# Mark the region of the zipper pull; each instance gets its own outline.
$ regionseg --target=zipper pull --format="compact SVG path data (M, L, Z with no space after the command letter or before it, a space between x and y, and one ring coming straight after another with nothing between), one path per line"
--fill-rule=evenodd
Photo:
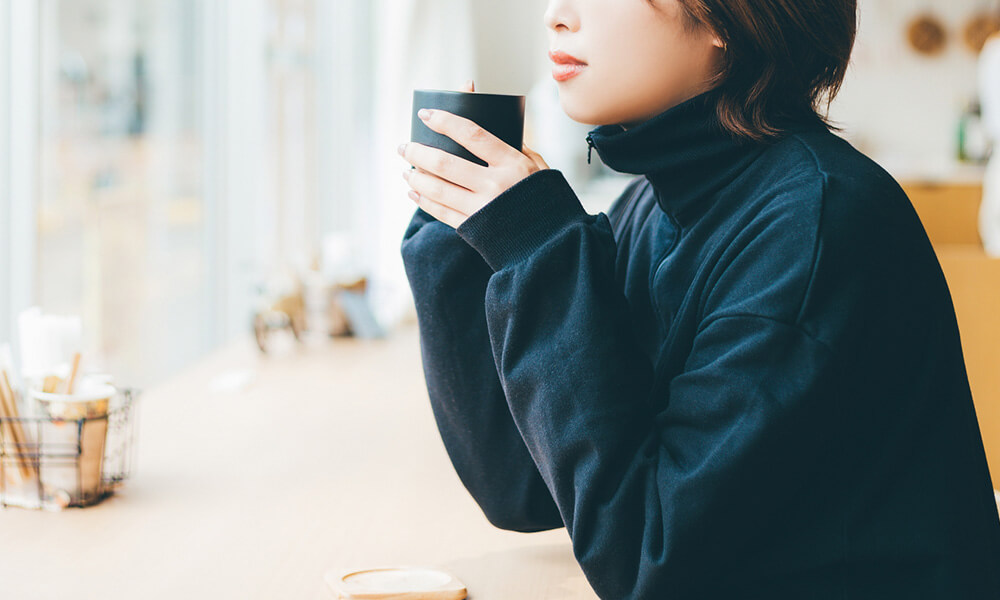
M591 152L595 146L590 134L587 134L586 140L588 143L588 148L587 163L591 165Z

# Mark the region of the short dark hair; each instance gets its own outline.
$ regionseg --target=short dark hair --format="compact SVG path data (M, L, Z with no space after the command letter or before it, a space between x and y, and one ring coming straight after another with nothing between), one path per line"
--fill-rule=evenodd
M830 105L839 91L847 70L857 31L857 0L678 0L685 12L689 30L706 27L725 43L721 69L709 84L720 87L716 110L720 123L735 136L761 141L780 137L792 123L806 119L816 119L832 130L841 131L828 118ZM821 116L817 107L825 95L827 108Z

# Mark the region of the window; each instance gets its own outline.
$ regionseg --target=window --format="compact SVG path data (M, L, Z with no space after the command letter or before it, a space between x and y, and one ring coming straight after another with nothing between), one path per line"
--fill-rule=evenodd
M37 302L47 312L83 316L87 355L131 383L144 383L173 370L206 349L209 314L204 308L211 290L204 248L206 236L201 99L197 0L46 0L41 3L41 101L40 186L37 209Z
M79 314L84 319L85 357L128 385L145 386L167 376L220 344L248 334L260 289L275 277L314 262L325 232L362 232L365 215L354 208L369 171L372 39L369 0L241 0L237 2L205 2L201 0L43 0L0 4L0 343L14 338L17 313L35 304L50 314Z

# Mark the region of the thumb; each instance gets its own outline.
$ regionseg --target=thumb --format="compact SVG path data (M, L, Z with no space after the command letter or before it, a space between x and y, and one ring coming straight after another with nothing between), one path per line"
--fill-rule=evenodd
M523 145L523 153L527 156L542 170L548 169L550 168L542 157L537 152L530 148L526 145Z

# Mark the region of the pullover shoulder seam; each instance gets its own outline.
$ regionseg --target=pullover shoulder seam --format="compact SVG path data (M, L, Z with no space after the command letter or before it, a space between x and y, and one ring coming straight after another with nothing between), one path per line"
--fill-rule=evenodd
M821 178L821 190L819 202L819 216L817 222L810 267L809 280L804 290L794 322L795 326L805 331L802 325L802 319L805 308L806 301L809 297L815 282L819 252L819 246L825 213L828 187L828 175L821 165L819 159L811 147L802 141L798 135L793 135L793 139L805 149L813 159L814 167Z

